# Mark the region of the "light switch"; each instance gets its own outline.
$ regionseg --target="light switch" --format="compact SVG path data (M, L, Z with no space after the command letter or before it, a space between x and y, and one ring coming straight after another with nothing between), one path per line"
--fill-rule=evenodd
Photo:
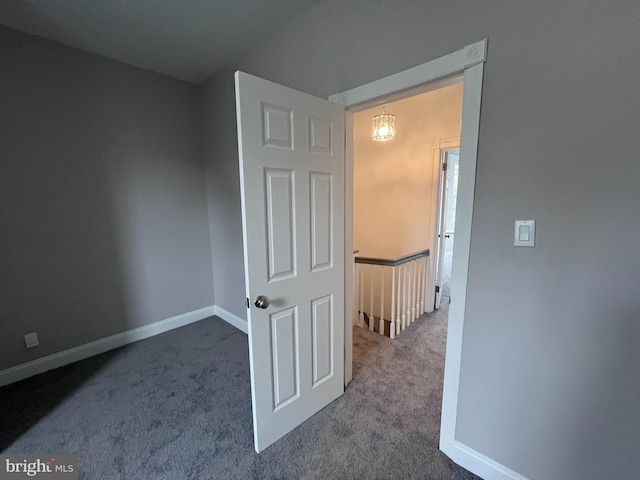
M514 246L535 247L535 220L516 220L515 223L514 242Z

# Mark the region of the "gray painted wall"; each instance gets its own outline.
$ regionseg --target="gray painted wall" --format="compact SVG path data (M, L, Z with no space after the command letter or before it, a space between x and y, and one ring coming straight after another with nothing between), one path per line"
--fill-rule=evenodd
M243 250L238 156L235 109L235 99L233 71L225 75L215 76L201 87L201 116L204 132L204 155L206 163L207 194L210 230L211 252L214 267L213 274L217 306L222 308L246 321Z
M215 227L214 266L218 303L243 316L238 297L243 295L239 184L235 135L232 73L235 67L323 98L455 51L481 38L489 38L482 111L457 434L459 441L531 479L633 478L640 469L640 381L640 254L640 204L639 183L640 68L640 4L636 1L565 1L561 2L338 0L324 2L285 26L203 87L211 125L223 126L223 131L207 128L210 220ZM536 248L513 248L513 222L517 219L537 219ZM224 296L218 279L226 279Z
M0 370L84 343L214 304L197 89L189 84L5 28L0 28L0 336ZM22 334L38 331L41 346L26 351Z

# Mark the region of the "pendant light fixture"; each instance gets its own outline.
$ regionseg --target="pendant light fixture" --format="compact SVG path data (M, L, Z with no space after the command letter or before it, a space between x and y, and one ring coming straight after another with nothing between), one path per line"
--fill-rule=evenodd
M385 107L383 104L382 110L383 110L382 114L373 116L372 133L372 139L375 141L387 141L393 139L395 135L395 116L391 114L387 114L385 111Z

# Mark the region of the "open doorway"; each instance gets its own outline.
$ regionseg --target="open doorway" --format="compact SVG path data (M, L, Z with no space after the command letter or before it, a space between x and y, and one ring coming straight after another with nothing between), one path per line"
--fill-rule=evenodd
M394 383L394 392L412 402L419 398L425 415L415 419L431 432L439 431L448 315L448 297L451 266L460 138L464 84L458 78L412 92L400 100L379 99L376 105L353 114L353 246L358 252L354 266L356 314L353 318L355 326L353 334L354 379L360 382L369 381L373 371L381 383ZM372 119L382 111L382 101L386 112L395 116L395 138L385 142L372 140ZM437 311L436 299L444 301L443 308ZM386 365L395 370L396 375L385 371ZM452 166L449 172L443 171L443 165ZM411 417L411 409L403 415Z
M479 461L455 439L461 361L472 221L483 74L487 51L487 39L466 46L460 50L410 69L350 90L332 95L330 100L346 107L345 186L345 224L344 235L346 252L353 249L353 218L352 214L353 196L353 146L354 129L353 118L355 112L399 98L406 98L408 90L444 82L456 77L463 79L464 86L463 93L462 126L460 136L460 154L459 187L456 212L456 233L451 290L453 301L449 309L439 446L441 450L460 465L475 465ZM352 324L345 321L345 386L352 379ZM345 293L345 318L352 318L357 311L354 305L355 290L347 289ZM345 265L345 285L355 284L351 256Z
M441 222L439 211L439 189L443 188L439 150L445 137L448 143L458 145L461 126L463 83L458 79L442 85L430 85L428 92L422 88L415 92L408 92L408 97L386 103L386 111L395 116L395 138L383 142L372 139L372 121L384 108L378 105L354 113L354 190L353 215L354 249L358 250L355 266L357 325L393 339L403 333L423 313L433 311L436 291L436 273L443 273L442 264L437 263L440 244L438 232ZM450 207L446 212L455 213Z

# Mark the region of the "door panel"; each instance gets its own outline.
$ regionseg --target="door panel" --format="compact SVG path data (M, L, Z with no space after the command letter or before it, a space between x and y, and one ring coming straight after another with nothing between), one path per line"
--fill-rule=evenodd
M263 102L262 107L263 128L262 132L263 138L263 143L265 146L282 148L291 150L293 149L292 136L292 111L288 108Z
M271 321L273 375L272 382L274 389L274 412L288 402L299 397L299 362L300 356L297 331L298 330L296 308L290 308L286 310L270 315Z
M332 154L333 137L332 120L311 115L309 117L309 128L310 152L318 153L322 153L330 155Z
M333 314L332 296L330 295L323 298L312 301L313 342L312 340L313 354L313 386L314 388L324 381L330 378L333 374L333 347L332 328L333 324L332 320Z
M265 168L267 222L266 231L268 248L269 276L270 281L288 278L295 276L295 264L296 260L295 241L294 194L294 172L290 170Z
M333 179L331 174L318 172L310 172L311 189L311 249L312 255L311 270L316 271L320 269L332 267L333 224L332 214L333 184Z
M294 428L343 393L344 373L344 109L340 106L237 71L236 83L246 294L249 299L248 324L255 448L259 452ZM260 295L267 296L270 302L267 308L259 308L252 303Z

